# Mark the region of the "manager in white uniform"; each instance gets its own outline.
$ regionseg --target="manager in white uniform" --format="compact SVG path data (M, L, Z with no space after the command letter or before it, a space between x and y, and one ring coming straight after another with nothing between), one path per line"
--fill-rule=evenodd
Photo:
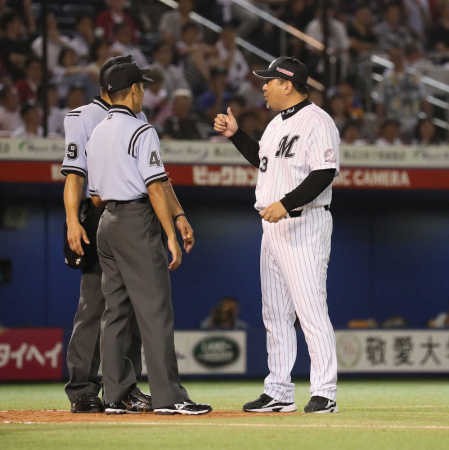
M215 130L230 139L246 159L259 169L255 206L262 219L263 232L260 262L263 319L266 330L269 373L264 382L264 392L259 398L244 405L243 410L250 412L291 412L297 409L294 400L294 385L290 379L297 352L295 322L298 318L306 339L311 362L310 377L310 400L303 410L307 413L328 413L337 411L336 398L337 366L335 335L329 318L326 300L326 277L331 245L332 217L329 207L332 195L331 184L339 168L339 134L334 122L326 112L308 100L307 79L309 74L306 67L298 58L280 57L271 62L267 69L253 72L257 77L264 79L263 92L268 107L279 112L267 126L260 141L256 142L240 129L229 107L226 114L217 114L214 123Z

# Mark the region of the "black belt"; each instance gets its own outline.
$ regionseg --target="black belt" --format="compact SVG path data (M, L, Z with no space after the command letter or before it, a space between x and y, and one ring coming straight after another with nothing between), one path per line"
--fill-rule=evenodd
M302 209L300 210L293 210L288 213L289 217L293 218L301 216L304 210ZM330 205L327 205L323 206L323 208L328 211L330 210Z
M108 205L113 205L115 206L124 204L137 203L145 203L149 201L148 197L146 196L144 197L140 197L136 199L128 200L109 200L105 203Z

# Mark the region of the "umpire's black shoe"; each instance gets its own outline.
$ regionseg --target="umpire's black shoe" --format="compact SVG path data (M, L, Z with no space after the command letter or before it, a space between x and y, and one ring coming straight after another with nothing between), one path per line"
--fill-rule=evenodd
M102 402L98 396L94 394L87 394L82 396L71 402L71 413L100 413L104 412L104 407Z
M281 402L274 399L270 396L264 393L259 396L259 398L253 401L246 403L243 407L243 411L250 412L257 412L261 413L268 412L293 412L297 410L297 408L294 402Z
M150 411L152 411L153 410L152 405L152 399L151 395L147 394L146 394L140 390L137 386L134 386L130 392L128 396L128 398L138 402L146 403L147 404Z
M178 403L167 406L153 409L156 414L167 415L179 414L186 415L199 415L208 413L212 411L212 407L210 405L193 403L194 402L185 402L181 403Z
M119 401L105 403L105 414L117 414L136 413L140 413L151 412L152 410L151 406L148 403L148 401L143 401L130 394L124 399Z
M319 396L312 396L308 403L304 408L304 413L333 413L338 412L338 408L336 402L327 398Z

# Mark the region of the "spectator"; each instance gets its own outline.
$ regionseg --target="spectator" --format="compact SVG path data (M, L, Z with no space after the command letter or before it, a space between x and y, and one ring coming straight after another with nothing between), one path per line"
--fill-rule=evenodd
M201 39L198 26L192 22L188 22L182 27L181 39L176 43L176 47L186 79L189 84L194 95L203 92L210 77L210 68L214 65L216 53L215 48L204 43Z
M25 67L25 77L17 81L16 86L18 91L20 103L22 104L31 102L35 102L37 99L37 93L40 87L42 80L42 72L41 61L33 57L26 62Z
M250 72L245 80L241 84L236 94L243 97L248 108L261 108L265 106L265 100L260 85L260 80L258 79Z
M247 111L246 104L245 98L239 95L235 95L230 98L228 102L228 106L232 109L233 114L237 120L239 119L241 114L242 114Z
M29 42L25 34L24 25L19 15L11 12L2 16L0 20L1 37L0 42L0 57L2 60L5 68L11 77L15 80L23 76L26 61L29 51Z
M226 68L228 74L227 83L230 88L235 91L245 79L249 72L249 67L243 54L237 47L235 39L236 39L236 35L234 27L228 24L223 27L220 37L216 44L218 55L219 64L225 68Z
M177 89L188 89L189 85L185 78L181 68L173 64L173 51L171 46L163 41L159 41L154 47L153 52L153 62L150 68L160 70L164 76L164 87L167 92L168 97Z
M161 2L144 0L133 0L130 3L130 14L138 20L140 31L144 34L148 33L153 34L157 34L160 21L162 16L166 11L166 5Z
M90 84L91 84L87 69L79 63L79 58L76 52L71 48L63 48L58 59L58 65L53 68L53 83L57 84L59 93L59 98L65 99L69 90L70 86L75 85L83 86L86 90L90 89ZM97 88L94 84L91 92L97 92Z
M21 115L23 124L17 129L12 133L12 137L21 138L26 138L43 137L43 130L41 124L42 117L42 113L39 107L34 104L26 103L21 110Z
M431 145L436 145L440 144L440 140L438 135L437 130L434 124L430 118L423 118L418 121L416 127L415 132L415 136L414 145L426 146Z
M128 23L123 22L117 25L116 24L115 35L115 39L111 47L111 51L116 55L131 55L133 59L139 67L146 67L148 64L147 60L145 56L138 46L133 43L132 29Z
M392 119L386 119L382 124L380 128L379 135L375 143L376 145L381 147L395 145L404 145L400 137L401 133L400 121Z
M20 103L17 88L11 84L5 84L0 91L0 137L9 137L17 129L23 125L23 124L20 112Z
M430 106L425 102L425 92L423 87L420 83L419 77L412 71L408 70L405 64L404 51L399 47L395 48L391 48L389 54L394 65L393 69L387 72L375 91L375 95L377 106L377 113L380 119L386 118L399 120L404 131L410 138L413 133L417 120L420 114L424 112L429 113Z
M28 38L36 33L36 24L35 17L33 13L33 0L22 0L21 5L15 7L15 11L22 17L26 27ZM2 4L6 1L2 0ZM2 15L1 11L0 15Z
M355 91L354 86L355 82L349 78L339 83L336 87L336 93L342 96L345 104L345 108L349 117L350 118L355 120L359 119L363 117L364 113L362 102L357 92Z
M329 32L328 47L327 51L335 59L336 71L336 79L334 82L346 77L348 71L349 61L349 53L350 41L344 24L335 17L336 12L336 8L335 4L329 4L327 11L326 19L328 22ZM319 41L323 42L324 37L322 29L322 10L318 8L315 17L307 26L305 33ZM321 52L314 48L310 47L313 57L312 65L319 74L323 75L324 69L321 63Z
M441 3L440 9L440 13L436 24L431 28L430 35L430 44L431 50L440 52L445 56L445 60L449 60L449 1L445 1L444 3Z
M197 117L192 113L192 92L186 89L179 89L174 92L171 107L171 113L164 123L162 135L165 138L190 140L202 138L200 131Z
M8 0L0 0L0 17L4 15L9 14L12 12L13 12L8 4L9 3Z
M223 330L245 330L248 328L247 324L243 320L239 319L239 303L237 299L233 297L223 297L213 308L209 316L201 322L200 328L212 330L216 329Z
M47 87L47 99L49 111L47 124L48 126L48 133L55 136L64 136L64 112L61 107L60 109L59 102L58 87L54 84L49 84ZM39 97L44 94L41 92Z
M361 137L361 132L362 124L358 121L348 120L344 125L341 132L341 138L342 144L347 145L366 145L366 141Z
M159 26L159 32L164 42L171 46L181 39L183 27L190 22L190 14L194 8L194 0L179 0L177 10L169 11L162 15Z
M90 51L90 49L95 42L95 36L94 23L93 18L87 15L83 15L77 18L75 31L70 42L71 47L75 50L82 63L88 62Z
M251 110L247 110L249 111L243 112L240 116L239 122L239 127L248 135L254 140L259 141L263 133L263 127L260 123L259 118L256 112Z
M126 0L106 0L107 9L100 12L96 19L96 26L100 29L105 40L110 43L114 40L114 35L115 29L118 24L125 23L130 26L133 43L137 41L139 33L138 27L133 19L125 10Z
M61 35L56 18L54 13L51 12L46 15L45 22L47 29L48 40L47 47L47 55L48 67L51 69L57 65L59 55L62 49L71 46L71 42L68 37ZM32 43L32 50L37 57L42 58L43 43L43 39L40 34Z
M350 42L350 54L354 63L359 63L367 60L377 45L377 38L374 32L373 25L373 17L370 8L366 5L362 4L356 8L353 19L349 23L347 27L348 35Z
M404 11L399 3L391 3L386 6L384 16L384 20L376 26L374 30L378 40L380 50L387 52L391 47L404 47L413 44L415 41L410 31L403 25Z
M237 35L247 39L256 29L259 23L259 18L254 14L239 5L233 4L231 0L216 0L216 4L213 9L217 9L221 12L218 15L218 19L221 24L233 23L237 23ZM255 3L255 6L260 6L257 1L248 0L251 3Z
M441 312L434 318L429 320L428 323L428 327L431 328L448 328L449 326L449 308L448 310Z
M90 60L92 61L86 68L86 72L88 73L92 83L98 85L100 69L106 61L108 59L113 56L110 44L103 40L98 39L93 45L90 50Z
M402 0L402 4L404 9L408 27L411 31L414 37L426 47L428 34L427 30L430 24L431 17L430 14L430 8L428 0Z
M207 90L197 98L196 110L203 113L203 118L211 123L216 114L222 112L226 111L229 99L233 96L231 94L226 88L227 73L224 69L217 67L211 70L211 75L208 90Z
M317 89L309 88L309 99L311 102L324 109L324 99L323 92Z
M304 30L307 26L314 18L314 11L316 7L313 0L289 0L286 2L286 6L280 18L285 22L291 25L300 30Z
M149 121L157 130L159 135L161 135L162 129L162 125L167 118L171 113L169 97L167 91L164 86L164 72L158 68L154 67L146 71L146 75L154 81L148 84L145 89L143 101L143 107Z
M87 98L85 90L82 86L75 86L70 87L67 96L66 101L66 105L64 109L64 114L83 105L87 102Z
M331 97L329 104L329 114L333 119L339 131L341 132L345 124L349 118L349 115L347 111L345 102L344 97L340 94L336 94Z
M308 25L313 19L315 15L316 2L312 0L288 0L280 15L280 19L290 25L300 30L305 30ZM289 34L285 34L285 38L287 39L287 49L286 53L290 56L295 57L301 60L306 60L308 57L305 42ZM273 43L276 47L276 53L278 53L280 44L280 40L279 36L276 36Z
M424 76L429 74L436 70L438 70L438 66L434 65L430 59L426 58L422 48L416 45L411 45L404 48L405 63L406 67L411 71L415 71L416 75Z

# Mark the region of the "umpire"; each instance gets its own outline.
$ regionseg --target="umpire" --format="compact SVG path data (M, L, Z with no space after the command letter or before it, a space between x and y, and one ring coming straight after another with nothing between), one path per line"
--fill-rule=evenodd
M86 145L95 126L107 116L110 106L110 100L105 88L104 74L111 66L132 61L131 56L120 56L108 60L100 70L100 96L95 98L92 102L69 112L64 119L66 150L61 172L66 176L64 191L64 204L66 212L66 224L67 228L65 248L66 261L70 266L82 269L79 304L75 315L73 329L67 351L67 364L70 378L64 389L71 402L71 411L75 413L103 412L103 404L98 395L101 385L98 373L100 362L100 353L99 349L101 317L104 311L105 303L101 288L101 273L95 245L97 228L102 209L94 206L89 197L83 199L88 171L85 151ZM144 394L137 388L136 381L141 373L141 341L136 325L121 337L128 340L128 368L129 394L125 400L128 409L135 412L151 410L151 397ZM146 121L145 115L141 112L139 119Z
M164 186L167 176L159 152L159 139L153 127L138 120L135 113L141 110L144 91L143 82L150 81L133 62L112 67L106 75L108 93L113 103L108 115L94 130L87 146L87 157L90 175L89 191L95 204L105 203L105 210L100 221L97 237L98 252L102 271L102 289L105 296L106 305L102 346L103 351L104 397L106 412L120 412L121 399L127 394L121 387L119 374L123 373L125 349L118 338L130 326L129 303L134 310L141 335L148 368L154 411L160 414L182 414L195 415L207 413L213 409L208 405L193 403L180 383L174 345L173 316L169 270L174 270L181 264L182 254L177 239L171 211L170 200ZM161 233L161 225L166 235L168 248L172 258L169 264Z

